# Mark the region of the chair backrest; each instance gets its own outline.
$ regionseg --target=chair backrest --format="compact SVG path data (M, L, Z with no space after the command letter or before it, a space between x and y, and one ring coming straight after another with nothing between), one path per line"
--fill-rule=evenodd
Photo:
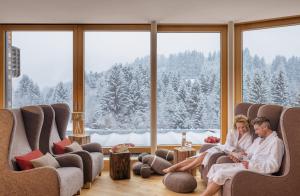
M247 116L250 123L250 131L253 137L253 141L257 136L255 133L253 125L252 126L251 121L257 117L258 111L260 107L264 105L265 104L254 104L250 106L247 112Z
M69 108L67 104L55 104L51 106L49 105L42 105L40 106L42 109L44 113L44 122L42 128L41 134L40 143L39 145L42 152L44 153L49 152L53 154L54 154L53 149L53 143L59 142L59 141L63 140L66 134L66 130L70 114L70 112Z
M282 166L281 175L288 175L289 177L289 182L287 182L289 186L296 187L294 186L299 187L300 175L300 107L296 107L292 108L285 108L283 112L282 113L280 120L280 124L282 133L282 138L284 142L285 148L284 166L283 164Z
M269 119L270 121L271 129L274 131L276 131L279 137L282 138L281 134L280 121L280 117L283 110L283 106L278 105L274 105L268 104L269 105L264 105L259 108L257 115L257 117L265 117Z
M0 109L0 136L1 134L0 141L0 172L2 176L4 171L9 169L9 162L11 161L8 161L10 142L13 128L14 122L14 118L12 112L6 109Z
M39 139L43 121L44 117L42 109L38 106L28 106L18 109L14 109L10 110L13 115L13 122L14 120L12 132L10 140L9 150L9 154L8 159L10 168L14 170L19 170L15 163L15 156L16 156L28 153L39 148Z
M58 132L60 136L60 138L65 138L66 134L66 132L67 128L71 113L70 108L68 105L68 104L63 103L59 103L57 104L53 104L50 106L54 109L55 115L55 120Z
M235 107L234 112L235 116L238 115L243 115L247 116L247 113L249 108L252 104L253 103L249 103L244 102L237 104Z

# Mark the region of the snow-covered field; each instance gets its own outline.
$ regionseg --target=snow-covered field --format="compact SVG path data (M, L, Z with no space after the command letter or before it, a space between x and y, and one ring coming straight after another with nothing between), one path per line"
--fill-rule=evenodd
M114 132L109 134L103 134L101 135L97 133L93 132L92 131L90 135L91 137L91 142L95 142L99 143L103 146L111 146L122 143L132 143L136 145L137 146L150 146L150 132L140 133L133 133L122 134ZM220 137L220 130L214 130L216 129L212 130L191 131L187 131L187 141L191 141L193 145L194 144L200 144L204 143L204 139L208 136L213 136ZM161 133L159 130L157 137L157 143L160 144L180 144L181 142L181 138L182 134L180 132L172 131ZM89 131L85 131L88 133L89 135Z

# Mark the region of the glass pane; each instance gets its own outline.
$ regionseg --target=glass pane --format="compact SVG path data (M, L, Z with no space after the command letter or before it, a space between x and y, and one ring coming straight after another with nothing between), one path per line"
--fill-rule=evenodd
M300 41L299 37L300 33L300 25L293 26L281 27L247 31L243 32L243 101L257 103L271 103L283 105L300 106Z
M68 103L72 110L72 100L73 52L73 32L61 32L20 31L6 32L6 46L7 50L6 57L6 103L7 107L19 107L27 105L40 104L49 104L61 102ZM71 130L70 124L67 130Z
M150 50L150 32L85 32L85 129L91 136L92 142L98 142L104 146L110 146L122 143L132 143L138 146L150 146L150 140L150 62L149 58Z
M158 79L157 83L158 87L157 103L158 119L158 144L181 144L181 132L187 132L187 140L195 144L201 144L206 136L213 136L220 137L220 33L158 33Z

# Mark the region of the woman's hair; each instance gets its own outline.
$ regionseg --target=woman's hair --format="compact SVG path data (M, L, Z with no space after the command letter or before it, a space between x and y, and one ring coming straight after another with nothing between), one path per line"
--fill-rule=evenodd
M244 124L247 128L248 131L250 131L250 124L248 118L244 115L237 115L236 117L235 115L234 122L234 127L235 131L237 129L236 124L239 123L244 123Z

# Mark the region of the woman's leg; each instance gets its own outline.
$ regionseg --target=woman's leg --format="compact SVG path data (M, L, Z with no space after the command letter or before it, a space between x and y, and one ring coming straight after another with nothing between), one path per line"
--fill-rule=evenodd
M186 171L190 169L192 169L202 164L202 162L204 158L207 153L208 152L205 152L203 153L193 161L186 165L178 169L180 171Z
M164 174L165 173L173 172L180 168L185 166L186 165L187 165L195 160L197 158L193 157L195 158L189 158L185 160L173 165L170 167L163 170Z
M200 196L212 196L220 190L221 186L213 182L209 183L206 189Z

